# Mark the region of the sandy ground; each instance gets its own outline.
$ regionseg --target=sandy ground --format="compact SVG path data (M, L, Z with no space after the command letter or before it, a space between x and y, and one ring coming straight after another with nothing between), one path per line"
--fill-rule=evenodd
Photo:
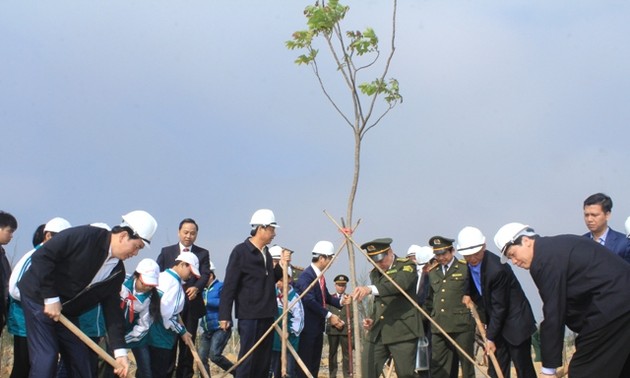
M0 359L0 378L9 377L12 368L13 360L13 340L11 335L5 329L0 340L1 344L2 355ZM328 348L325 344L322 358L322 362L318 378L328 378ZM238 346L236 342L232 339L226 348L226 357L235 362ZM214 377L219 377L224 372L215 365L211 363L211 375ZM135 365L131 354L130 353L131 365L132 365L130 377L135 377ZM481 371L477 371L476 377L486 377ZM536 370L540 372L540 363L535 363ZM395 373L392 373L390 378L396 377ZM512 377L517 376L513 370ZM478 356L478 361L481 361L481 356Z

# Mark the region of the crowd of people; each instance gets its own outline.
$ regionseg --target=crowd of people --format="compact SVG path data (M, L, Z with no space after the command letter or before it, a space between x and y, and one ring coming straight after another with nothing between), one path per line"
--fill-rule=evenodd
M477 227L465 226L454 239L437 235L429 239L426 246L412 245L404 256L395 254L391 238L377 238L359 246L374 265L368 285L347 289L350 279L344 274L334 277L334 291L329 291L324 274L336 254L332 241L320 240L312 248L310 265L304 269L291 265L292 250L272 243L278 227L273 210L259 209L251 216L249 236L231 251L222 282L207 250L195 244L199 227L191 217L179 222L178 243L162 249L156 260L142 259L131 274L126 274L123 262L151 243L158 222L148 213L139 209L123 215L121 223L113 227L100 223L74 227L65 219L56 217L36 229L32 248L11 268L3 246L9 243L19 224L13 215L0 211L0 281L3 286L0 321L14 337L14 362L11 377L128 377L130 367L128 352L134 355L137 377L192 377L195 372L193 355L198 354L202 364L196 368L210 372L209 360L224 371L241 378L296 377L318 376L326 334L329 348L329 377L338 376L338 350L342 351L341 376L353 377L354 335L364 334L361 355L363 377L377 378L389 365L399 378L420 377L447 378L459 376L475 378L474 345L477 333L482 335L482 346L498 363L488 365L488 375L509 377L513 366L518 377L554 377L561 365L566 326L577 335L568 373L572 377L630 377L630 302L627 292L630 283L630 216L626 222L626 235L609 228L613 200L599 192L583 202L584 219L589 232L582 235L539 236L531 225L514 222L503 225L493 237L497 252L490 252L485 234ZM543 301L543 320L538 327L528 300L508 261L529 271ZM370 298L370 310L360 321L363 330L353 330L352 302ZM240 349L235 362L222 355L231 335L236 316ZM532 334L540 329L542 369L538 374L531 359ZM87 337L115 357L106 364L83 337ZM66 321L75 324L81 331L73 331ZM198 351L194 346L199 327Z

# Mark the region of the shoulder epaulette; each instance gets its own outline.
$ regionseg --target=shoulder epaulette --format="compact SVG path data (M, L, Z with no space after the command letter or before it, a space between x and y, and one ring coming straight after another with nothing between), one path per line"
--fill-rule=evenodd
M429 270L429 271L433 271L437 269L440 265L439 263L437 264L436 264L430 267Z
M463 264L467 264L466 260L464 259L458 259L458 263L459 262Z
M409 258L406 258L400 257L396 259L396 261L401 262L408 262L409 260Z

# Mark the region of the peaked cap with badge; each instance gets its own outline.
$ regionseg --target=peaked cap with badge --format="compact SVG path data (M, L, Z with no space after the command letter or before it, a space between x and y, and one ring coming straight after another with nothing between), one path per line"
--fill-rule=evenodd
M345 285L349 282L349 278L346 275L340 274L336 276L335 275L334 282L337 284L341 285Z
M375 262L383 260L391 247L392 239L390 238L379 238L365 243L361 245L361 249L365 250L370 258Z
M453 248L453 242L456 240L440 236L435 236L429 239L429 244L433 249L435 255L439 255L444 253Z

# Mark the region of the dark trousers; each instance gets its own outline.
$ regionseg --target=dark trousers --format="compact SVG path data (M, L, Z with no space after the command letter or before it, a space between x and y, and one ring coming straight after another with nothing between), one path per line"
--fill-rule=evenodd
M516 374L518 378L537 378L537 374L534 367L531 356L531 338L516 346L510 344L501 337L495 340L496 349L495 356L502 372L504 378L510 378L511 375L510 362L513 362L516 370ZM497 376L493 363L489 363L489 374L492 378L496 378Z
M434 332L432 335L432 344L431 367L430 369L432 378L457 378L459 369L460 361L462 368L463 378L475 378L475 373L473 364L463 356L460 356L460 352L440 333ZM474 330L465 332L455 333L448 333L469 356L473 356L474 344Z
M339 347L341 347L342 355L343 378L349 377L349 361L348 338L346 335L328 335L329 351L329 377L336 377L338 368L338 360L337 356Z
M174 352L179 349L177 360L176 378L191 378L193 375L193 358L192 353L189 348L181 338L178 338L177 346L174 347ZM192 336L193 345L195 342L197 333L199 317L195 317L190 310L190 302L187 300L181 314L182 320L186 329Z
M300 358L304 363L313 377L317 377L321 361L323 345L323 331L315 334L303 332L300 334L298 354ZM300 367L298 367L297 377L304 378L306 376Z
M576 351L573 356L569 365L569 376L572 378L595 377L625 378L630 377L630 313L628 313L614 320L597 330L586 334L579 334L576 339Z
M13 352L13 356L14 360L10 378L27 378L29 374L30 367L28 349L27 338L25 337L14 335Z
M28 337L27 338L30 363L30 369L29 378L53 378L57 372L58 355L60 353L71 377L89 377L91 370L91 361L89 349L83 342L62 324L51 319L43 312L45 306L28 297L22 295L22 304L24 311Z
M271 361L271 356L273 341L273 333L269 333L253 353L236 368L236 378L266 378L268 374ZM238 331L240 338L239 360L261 339L263 335L272 324L274 320L273 318L265 318L263 319L239 319L238 324Z
M154 347L149 347L149 351L151 364L151 372L152 378L171 378L173 374L175 366L175 362L173 357L173 353L172 349L166 349Z

